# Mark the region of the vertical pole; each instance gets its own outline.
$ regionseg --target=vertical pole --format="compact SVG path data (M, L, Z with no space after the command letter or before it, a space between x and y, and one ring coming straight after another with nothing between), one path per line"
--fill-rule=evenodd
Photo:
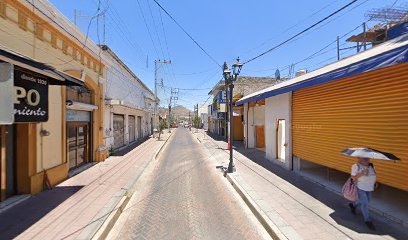
M103 15L104 28L103 29L103 43L105 46L106 42L106 15L105 17L106 12L104 12Z
M231 173L236 171L235 166L233 160L233 126L232 122L233 116L233 97L232 99L233 94L233 90L234 86L231 80L231 82L229 85L230 89L229 100L229 113L230 131L229 135L230 149L230 156L228 168L228 173Z
M191 124L191 115L190 117L191 112L189 112L189 129L191 132L191 126L190 128Z
M366 49L366 24L364 21L363 26L364 40L363 47L364 45L364 52Z
M154 61L155 65L155 82L154 89L155 93L154 110L154 125L157 131L159 131L157 124L158 115L157 112L157 60Z
M78 10L74 9L74 25L77 26L77 11Z
M228 85L227 80L225 80L225 84L226 100L226 104L225 102L226 106L225 119L225 135L226 139L228 142L228 150L230 146L230 142L227 140L229 139L228 136L228 123L229 119L228 114L229 110L228 97Z
M170 103L168 107L168 111L169 115L168 113L167 124L168 132L170 132L170 117L171 105Z
M196 115L195 113L196 117L195 116L196 124L196 131L197 133L199 126L200 128L200 121L197 120L199 120L198 115L198 103L196 106Z
M339 40L339 36L337 36L337 60L340 60L340 49Z

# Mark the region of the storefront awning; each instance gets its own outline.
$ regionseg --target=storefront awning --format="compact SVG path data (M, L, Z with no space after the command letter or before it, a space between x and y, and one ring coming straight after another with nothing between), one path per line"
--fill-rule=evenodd
M66 102L66 108L72 110L89 111L93 111L98 109L98 106L91 104L84 103L70 100L69 100L67 101Z
M244 103L257 101L281 94L306 88L355 75L402 63L408 62L408 33L400 37L390 40L368 50L341 60L314 71L277 84L248 95L236 102L236 105L243 105Z
M60 72L49 66L45 64L23 55L8 49L0 45L0 62L7 62L14 65L22 68L27 69L45 76L49 77L49 85L54 85L77 86L83 86L84 84L83 82L68 75L64 73Z

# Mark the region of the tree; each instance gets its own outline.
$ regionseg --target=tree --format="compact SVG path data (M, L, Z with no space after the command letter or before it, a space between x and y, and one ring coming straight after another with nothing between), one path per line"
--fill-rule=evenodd
M200 128L201 126L201 124L202 122L200 117L196 116L193 121L193 125L197 128Z
M167 124L166 119L161 119L159 120L159 124L158 135L159 133L158 138L159 141L160 139L160 137L162 132L167 126Z

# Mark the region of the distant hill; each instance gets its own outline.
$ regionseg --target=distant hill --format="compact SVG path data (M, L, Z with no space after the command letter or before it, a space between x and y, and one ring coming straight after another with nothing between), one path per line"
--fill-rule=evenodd
M178 106L172 107L172 115L177 117L179 119L188 119L189 113L190 113L192 117L194 115L193 111L192 111L181 105L176 105ZM168 108L159 107L159 113L161 116L165 116L168 112Z

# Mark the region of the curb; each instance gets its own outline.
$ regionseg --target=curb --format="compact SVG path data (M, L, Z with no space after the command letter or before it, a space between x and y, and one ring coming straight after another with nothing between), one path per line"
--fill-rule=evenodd
M224 175L236 191L241 197L264 228L268 233L272 239L285 240L289 240L281 231L272 221L245 190L236 180L233 176L240 176L235 173L228 173L224 170ZM216 144L212 138L210 136L210 141Z
M224 175L233 187L238 193L247 205L258 220L268 233L271 237L273 239L286 240L288 239L280 230L261 209L239 184L233 177L234 175L238 175L233 173L232 175L230 174L224 174Z
M173 135L173 130L170 135L167 139L162 145L155 153L151 159L144 167L143 171L134 179L129 181L129 183L120 191L118 196L114 196L115 200L115 205L111 204L109 214L102 223L100 222L99 228L97 228L92 236L84 238L76 238L79 239L98 239L96 240L106 239L110 231L113 227L130 200L133 194L133 190L140 177L144 172L154 161L162 150L167 144L167 143Z

